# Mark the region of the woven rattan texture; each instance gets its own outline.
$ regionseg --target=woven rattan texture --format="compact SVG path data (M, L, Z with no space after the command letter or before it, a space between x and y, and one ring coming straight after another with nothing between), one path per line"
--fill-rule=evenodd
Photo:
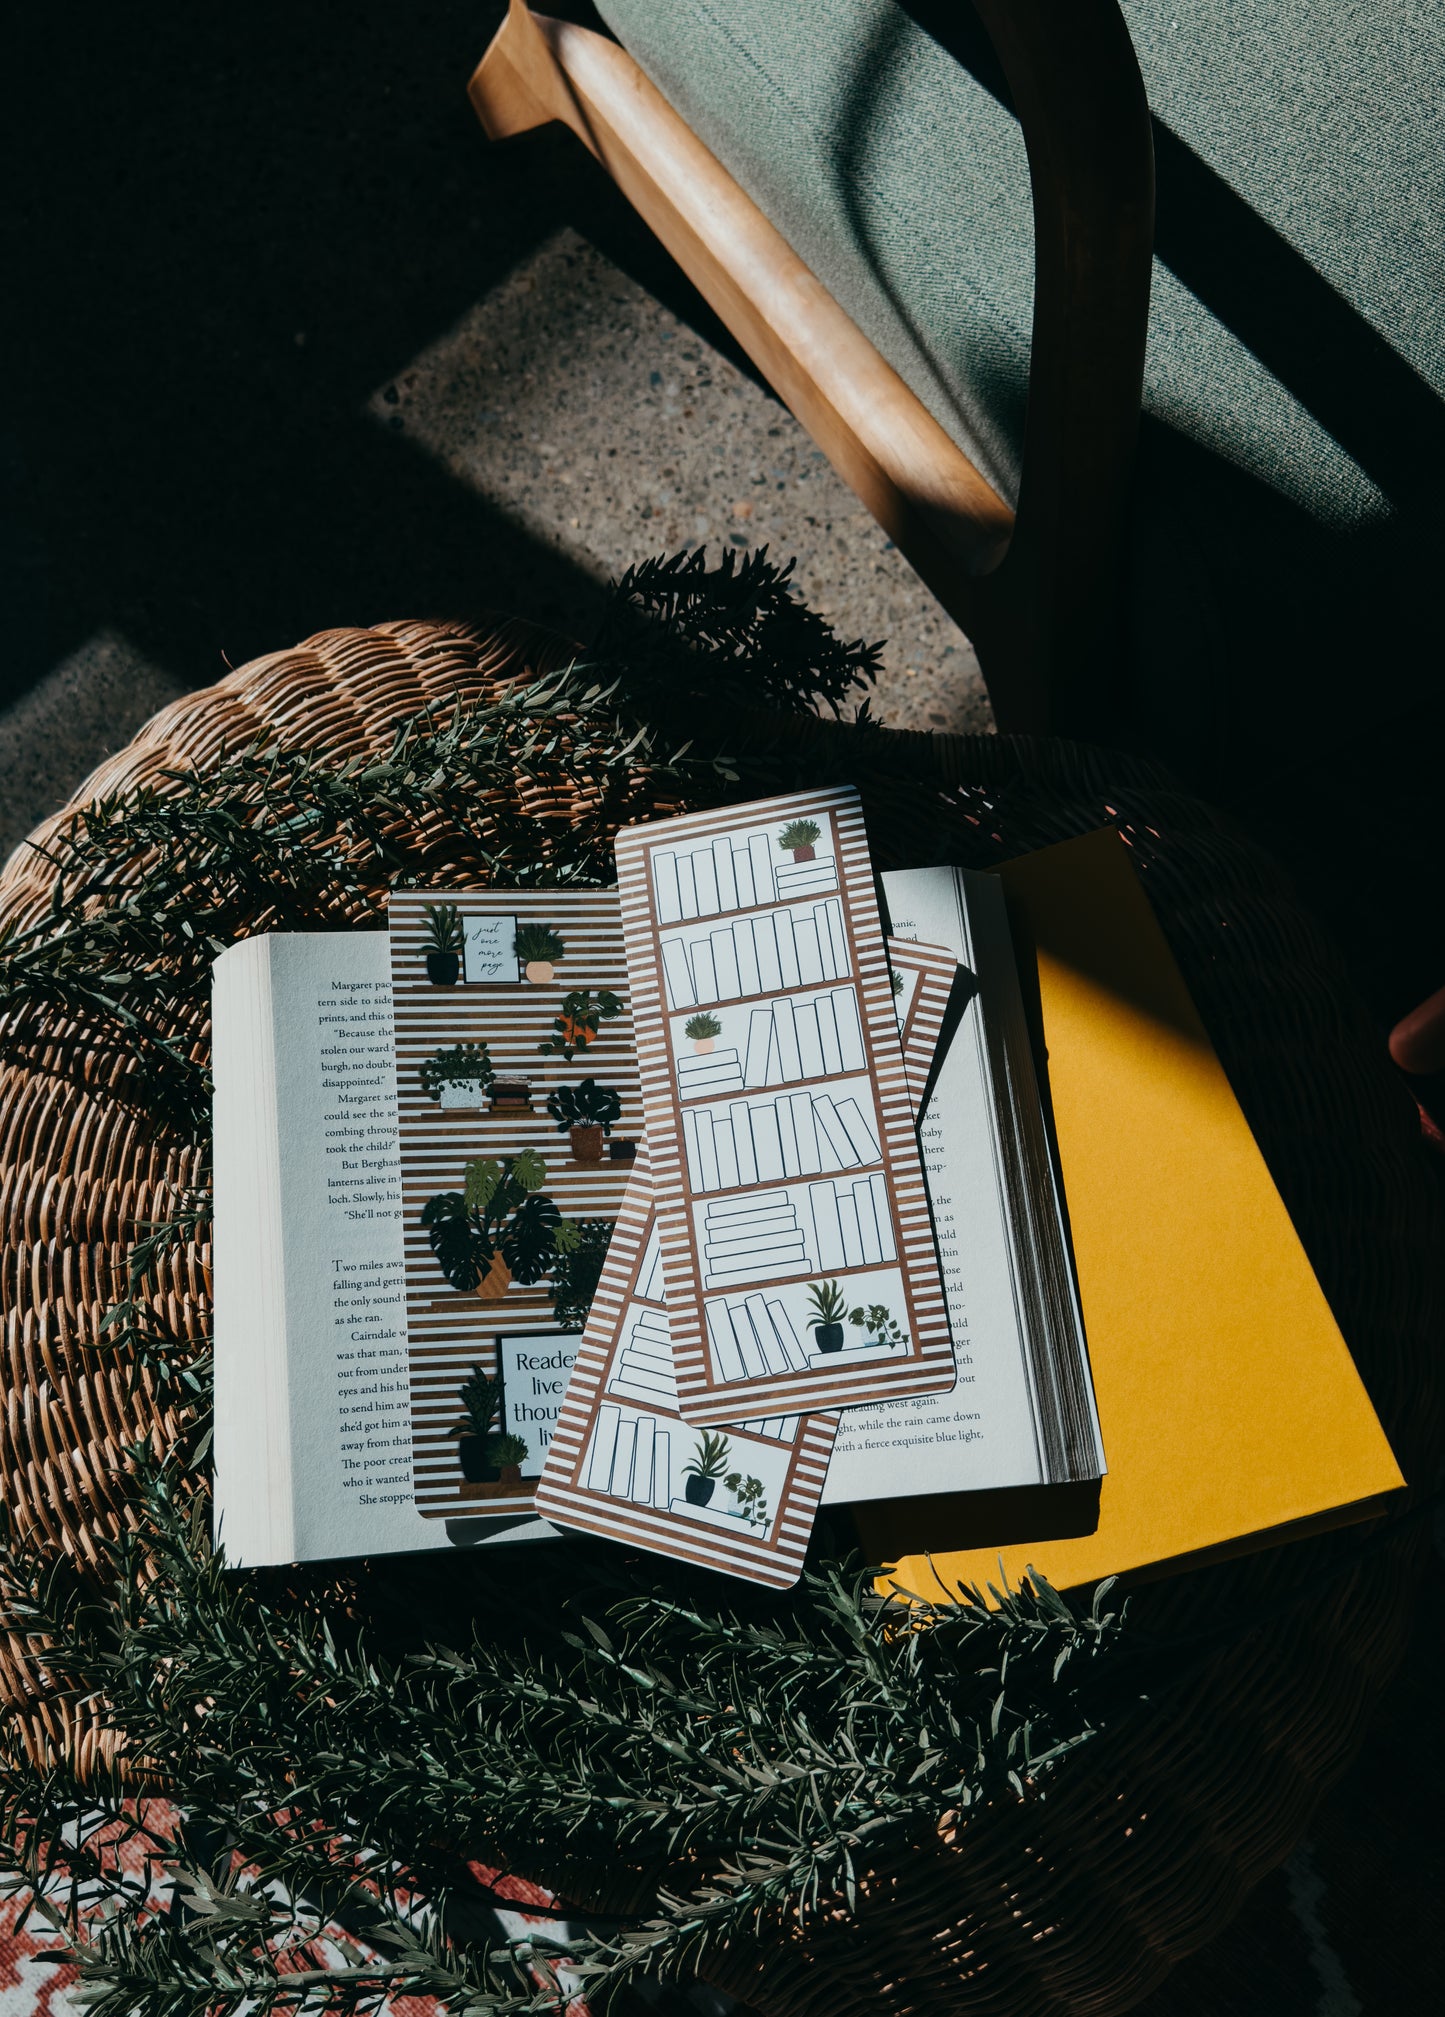
M1224 1923L1255 1881L1290 1852L1323 1789L1348 1763L1373 1698L1401 1655L1417 1580L1419 1528L1321 1538L1141 1589L1132 1615L1139 1640L1199 1638L1198 1655L1060 1773L1045 1803L994 1811L958 1830L942 1815L936 1841L870 1876L857 1921L711 1958L712 1979L771 2017L942 2017L955 2012L1103 2017L1127 2010ZM1135 760L1063 744L874 735L812 725L737 732L746 780L746 743L860 784L881 866L952 859L979 868L1111 821L1123 834L1408 1474L1428 1480L1439 1448L1440 1200L1407 1099L1344 983L1336 957L1293 903L1276 870L1211 811ZM5 1387L0 1453L7 1507L19 1530L85 1562L125 1516L125 1447L144 1437L171 1440L152 1391L92 1345L103 1310L121 1294L127 1243L197 1163L116 1096L118 1065L92 1050L85 1028L58 1019L43 1045L0 1067ZM269 727L293 742L357 752L384 746L394 725L429 704L490 697L498 683L566 655L560 642L516 623L483 634L455 626L404 624L325 634L174 704L90 781L82 797L154 781L176 764L205 765ZM27 1716L34 1743L93 1751L104 1731L46 1695L22 1638L0 1646L0 1689ZM168 1289L179 1326L206 1324L209 1253L199 1245L174 1256ZM0 879L0 916L36 916L50 888L45 861L22 850ZM606 1885L577 1884L600 1906Z

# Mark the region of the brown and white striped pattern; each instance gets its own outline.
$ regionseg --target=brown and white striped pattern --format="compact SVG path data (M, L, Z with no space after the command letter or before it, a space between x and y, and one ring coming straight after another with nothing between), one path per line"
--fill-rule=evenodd
M837 1415L820 1413L800 1418L784 1495L766 1539L741 1529L735 1538L701 1526L687 1516L640 1507L626 1499L594 1490L587 1482L587 1459L607 1384L621 1348L628 1312L647 1306L665 1315L665 1303L638 1295L639 1275L657 1217L649 1159L644 1145L639 1154L607 1256L537 1492L536 1509L557 1523L782 1588L792 1584L800 1573L836 1434ZM958 961L947 949L889 940L889 956L895 965L906 961L916 978L900 1025L905 1069L911 1088L925 1084ZM650 1408L659 1421L684 1427L676 1411L658 1402ZM729 1435L747 1442L747 1432L732 1428Z
M488 890L395 890L390 907L415 1500L421 1512L438 1518L512 1513L530 1507L532 1484L521 1499L484 1499L464 1493L454 1429L460 1415L459 1389L475 1363L495 1373L501 1337L559 1332L545 1281L529 1287L513 1284L494 1302L460 1293L446 1282L432 1254L420 1214L430 1196L462 1187L465 1162L477 1156L507 1156L532 1147L547 1161L545 1189L567 1219L617 1216L632 1169L628 1163L579 1164L544 1106L554 1087L592 1076L616 1090L624 1108L613 1138L640 1137L642 1119L616 891ZM454 902L463 914L501 913L555 927L566 945L551 984L431 985L425 969L427 903ZM508 1115L444 1109L423 1093L418 1068L433 1053L468 1040L486 1042L496 1073L530 1076L533 1112ZM540 1054L564 994L574 987L610 988L624 1000L624 1014L602 1025L596 1041L570 1061Z
M616 844L623 929L635 1020L647 1136L658 1201L679 1407L686 1421L701 1425L724 1424L746 1416L867 1404L950 1389L956 1377L952 1346L925 1184L902 1062L882 930L858 794L850 787L838 787L623 829ZM714 1372L705 1332L703 1272L689 1204L681 1144L682 1112L669 1046L662 943L653 869L656 853L806 818L826 826L836 862L847 951L847 977L857 995L865 1060L881 1125L881 1167L902 1288L908 1349L900 1355L722 1381ZM788 907L788 897L719 914L776 912ZM725 999L761 1002L804 990L773 987L756 996ZM777 1289L779 1278L766 1275L749 1287ZM868 1269L827 1268L845 1281Z
M905 1073L908 1079L911 1103L916 1117L921 1111L921 1096L935 1057L945 1015L960 969L957 957L948 947L891 938L887 942L889 965L895 973L906 976L906 989L898 1019Z

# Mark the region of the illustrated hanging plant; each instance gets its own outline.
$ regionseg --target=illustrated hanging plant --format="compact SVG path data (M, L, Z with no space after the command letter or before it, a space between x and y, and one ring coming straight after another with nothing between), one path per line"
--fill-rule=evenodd
M547 1099L547 1110L560 1132L568 1133L573 1156L581 1162L601 1162L605 1140L622 1111L621 1099L616 1091L588 1077L576 1085L559 1085Z
M440 1049L419 1066L419 1076L425 1096L445 1107L477 1106L493 1087L496 1076L486 1043L468 1041L447 1049Z
M869 1335L864 1342L869 1344L878 1343L891 1347L908 1345L908 1336L884 1305L871 1305L864 1307L855 1307L849 1314L848 1321L852 1326L865 1327Z
M725 1475L730 1453L730 1442L726 1436L705 1430L695 1448L694 1457L683 1467L686 1477L685 1496L688 1503L701 1507L707 1505L712 1499L717 1481Z
M600 989L594 997L590 989L576 989L564 996L551 1033L538 1047L543 1055L560 1055L569 1062L580 1051L588 1048L596 1039L602 1022L616 1018L622 1013L623 1002L612 990Z
M699 1056L713 1052L715 1040L722 1032L722 1025L719 1019L710 1013L700 1013L689 1018L684 1025L684 1036L692 1042L694 1051Z
M425 961L428 978L432 984L442 986L455 985L459 977L464 938L460 909L453 902L435 905L428 904L423 907L426 920Z
M843 1319L847 1310L847 1302L834 1279L811 1287L808 1293L815 1313L814 1336L819 1350L826 1353L838 1352L844 1343Z
M726 1489L732 1494L739 1512L750 1526L766 1527L769 1518L763 1484L757 1478L734 1471L725 1478Z
M565 951L564 941L553 927L538 923L526 923L518 927L514 940L514 953L528 981L537 985L550 985L554 976L554 967L563 958Z
M778 836L777 845L785 852L791 852L795 862L806 862L815 859L815 845L821 836L821 829L818 823L810 819L800 819L787 824Z
M428 1201L420 1217L443 1275L454 1288L492 1301L502 1295L513 1280L526 1286L536 1283L549 1271L558 1253L569 1251L576 1243L578 1231L563 1220L554 1200L540 1189L547 1173L544 1159L530 1148L513 1157L473 1159L465 1166L463 1191L438 1194Z
M558 1327L562 1332L580 1332L584 1327L598 1283L615 1224L612 1219L596 1218L564 1223L557 1235L559 1250L550 1276L549 1291ZM575 1240L564 1246L563 1236L575 1233Z

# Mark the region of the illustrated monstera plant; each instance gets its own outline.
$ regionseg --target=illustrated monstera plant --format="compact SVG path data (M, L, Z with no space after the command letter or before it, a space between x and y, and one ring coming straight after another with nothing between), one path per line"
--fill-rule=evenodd
M530 1286L549 1272L558 1254L569 1251L578 1243L577 1229L564 1220L553 1199L542 1190L547 1168L542 1157L530 1149L502 1159L480 1158L466 1163L463 1190L438 1194L428 1201L421 1215L432 1250L447 1281L457 1290L493 1300L503 1295L512 1281Z

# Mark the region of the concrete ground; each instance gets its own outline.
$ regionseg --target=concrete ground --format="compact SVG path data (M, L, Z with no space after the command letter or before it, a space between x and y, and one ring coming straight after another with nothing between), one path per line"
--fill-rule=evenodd
M886 640L877 712L901 726L986 729L988 709L971 650L574 141L554 131L488 150L464 101L464 82L502 12L502 0L359 0L343 12L264 0L241 10L103 10L58 0L15 24L6 113L12 148L6 392L0 434L0 852L17 842L161 704L233 666L328 626L507 607L586 636L608 578L643 556L701 542L796 554L799 587L845 634ZM1439 1747L1420 1746L1440 1655L1437 1602L1359 1762L1288 1869L1265 1880L1241 1918L1146 2004L1147 2017L1216 2013L1391 2017L1411 2007L1432 1963L1418 1933L1438 1896ZM1306 898L1354 951L1360 989L1384 1025L1440 981L1438 734L1372 741L1364 698L1357 746L1238 812L1294 866Z
M155 34L140 65L112 24L84 54L38 65L25 138L31 232L18 249L28 311L16 345L25 401L0 426L8 510L10 641L0 665L0 847L5 853L159 706L235 664L328 625L505 607L587 635L606 581L635 560L682 547L765 546L796 561L798 587L845 635L885 641L875 713L898 726L981 730L991 719L971 647L571 138L555 131L491 150L465 105L464 82L502 7L430 3L393 18L363 9L338 70L334 25L267 7L207 36L191 20Z

